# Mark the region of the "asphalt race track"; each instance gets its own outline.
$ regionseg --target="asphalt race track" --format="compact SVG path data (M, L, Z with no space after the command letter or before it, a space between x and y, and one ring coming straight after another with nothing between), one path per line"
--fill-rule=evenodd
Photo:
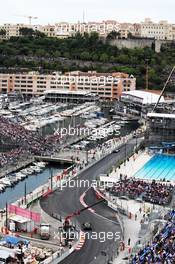
M88 210L82 212L79 216L75 217L81 227L82 223L87 221L91 223L93 228L91 232L96 232L98 235L98 239L94 239L90 235L81 249L82 250L75 251L63 261L60 263L65 264L94 264L98 263L103 264L107 263L107 261L112 260L114 254L117 250L117 246L120 240L118 236L115 236L116 232L121 235L121 231L119 223L117 222L116 213L105 205L105 202L94 207L95 214ZM41 206L45 211L51 215L55 213L64 217L78 210L83 208L80 202L80 198L83 193L87 190L86 196L83 198L87 205L90 205L96 202L97 200L93 190L89 188L91 186L80 184L80 180L89 181L90 183L94 180L101 174L106 173L114 165L119 161L123 159L130 154L136 145L136 139L131 139L127 144L120 147L120 151L117 153L112 153L107 156L89 168L80 173L74 180L74 186L67 186L61 190L57 190L52 194L45 198L41 200ZM101 239L100 233L106 234L110 232L114 233L114 239ZM143 140L141 138L137 138L137 145Z

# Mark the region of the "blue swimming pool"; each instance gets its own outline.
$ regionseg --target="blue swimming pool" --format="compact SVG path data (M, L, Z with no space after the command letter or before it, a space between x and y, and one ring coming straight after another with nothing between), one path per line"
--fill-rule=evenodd
M134 176L134 177L144 179L149 179L154 180L152 179L158 180L163 179L173 181L171 180L175 180L175 156L160 154L156 154L139 170L138 170Z

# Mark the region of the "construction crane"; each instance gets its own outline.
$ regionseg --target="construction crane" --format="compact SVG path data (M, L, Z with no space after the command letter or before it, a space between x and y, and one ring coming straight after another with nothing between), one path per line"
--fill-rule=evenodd
M160 95L157 102L154 107L152 111L153 113L155 111L159 103L161 98L164 93L167 86L172 76L175 69L175 66L174 66L171 71L168 77L168 78L165 83Z
M28 18L29 22L29 25L33 24L32 23L33 18L34 19L38 19L38 17L30 16L32 15L26 16L28 15L16 15L19 17L23 17Z

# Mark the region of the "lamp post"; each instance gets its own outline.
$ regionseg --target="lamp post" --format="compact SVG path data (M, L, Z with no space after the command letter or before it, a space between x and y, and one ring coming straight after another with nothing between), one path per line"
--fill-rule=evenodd
M86 150L86 162L88 166L88 150Z
M8 228L8 204L6 200L6 206L5 219L5 225L7 231Z
M124 167L126 164L126 159L127 155L126 146L126 141L125 143L125 156Z
M27 193L26 182L25 180L24 191L24 200L26 206L27 200Z
M53 190L53 173L52 168L50 168L50 172L51 180L51 190Z

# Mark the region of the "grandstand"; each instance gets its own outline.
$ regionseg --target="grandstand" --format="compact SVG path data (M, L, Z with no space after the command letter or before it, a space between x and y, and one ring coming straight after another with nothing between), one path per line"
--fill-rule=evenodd
M158 232L153 239L153 241L149 243L142 249L131 259L130 264L136 264L155 263L159 264L167 263L171 264L175 263L175 211L173 210L169 212L168 216L168 220L164 227L163 227L161 231Z

